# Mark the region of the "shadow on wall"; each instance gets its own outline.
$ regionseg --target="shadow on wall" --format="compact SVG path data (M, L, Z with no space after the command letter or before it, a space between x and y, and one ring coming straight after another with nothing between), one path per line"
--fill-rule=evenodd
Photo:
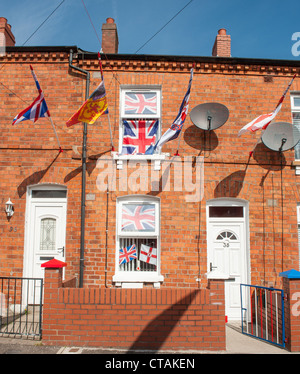
M180 320L182 316L187 310L194 299L196 295L199 291L195 290L189 294L181 299L177 302L161 313L145 327L138 337L128 350L128 353L133 350L143 349L141 348L149 347L150 342L155 338L155 346L150 350L156 352L161 348L165 341L172 332Z
M111 151L109 150L108 150L101 153L97 154L88 155L88 159L89 157L90 161L86 162L86 170L89 176L91 176L92 172L93 172L97 165L97 161L100 157L109 152ZM81 174L82 170L82 165L80 165L80 166L66 175L64 179L64 183L66 183L68 182L74 178L79 174ZM79 153L79 158L81 161L81 156Z
M269 149L262 143L258 143L254 149L252 157L256 161L259 166L267 171L266 175L262 178L265 179L270 171L279 171L283 170L286 165L286 160L284 154ZM249 155L248 161L246 165L245 170L241 170L234 172L219 182L215 189L214 194L214 198L223 197L237 197L242 189L248 166L252 158Z
M225 197L237 197L239 194L243 186L244 179L246 174L246 171L241 170L233 173L228 176L221 181L219 182L214 191L214 198Z
M28 186L39 183L57 159L60 153L60 151L49 165L48 167L42 170L34 172L34 173L25 179L23 181L17 188L19 198L20 197L22 197L26 191Z
M199 154L200 156L201 152L207 151L205 152L210 152L217 148L219 143L217 135L214 130L208 131L206 131L199 128L194 125L190 125L184 132L184 139L187 144L195 149L200 150Z
M283 153L278 152L271 150L265 146L261 141L259 144L257 144L253 152L253 157L256 162L263 168L269 171L279 171L283 169L286 165L286 159Z

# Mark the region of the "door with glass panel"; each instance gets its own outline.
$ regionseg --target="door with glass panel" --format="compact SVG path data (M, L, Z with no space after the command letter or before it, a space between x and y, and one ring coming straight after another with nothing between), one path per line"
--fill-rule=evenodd
M27 223L27 238L24 262L24 276L31 278L44 278L44 269L40 266L49 260L56 259L61 261L65 261L66 252L65 248L66 226L66 191L32 191L28 208ZM37 290L32 290L32 299L35 299L34 293L38 294Z
M221 200L217 199L210 202L207 211L207 261L208 271L213 278L213 272L221 274L225 280L225 313L229 320L236 320L240 319L241 302L240 297L240 283L248 283L248 270L246 236L247 238L246 227L246 204L238 206L238 202L233 200Z
M52 205L48 204L33 204L34 220L33 248L34 264L34 272L33 277L42 278L44 270L41 266L44 263L54 258L61 261L65 261L65 213L66 208L65 203L53 203Z

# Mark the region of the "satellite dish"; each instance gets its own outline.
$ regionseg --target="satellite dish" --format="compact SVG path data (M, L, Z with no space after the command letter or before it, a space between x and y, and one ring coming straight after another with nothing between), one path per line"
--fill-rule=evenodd
M195 125L201 129L206 130L213 130L218 128L225 124L229 117L229 112L228 108L224 105L216 102L206 103L198 105L192 109L190 113L190 117L192 121Z
M291 149L296 146L300 139L300 132L298 128L291 123L281 122L275 122L268 125L262 136L262 141L266 147L272 150L280 152L286 151Z

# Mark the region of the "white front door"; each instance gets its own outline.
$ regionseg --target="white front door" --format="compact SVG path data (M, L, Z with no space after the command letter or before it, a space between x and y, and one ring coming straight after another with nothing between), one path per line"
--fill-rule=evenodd
M44 268L41 267L42 264L54 258L61 261L65 261L65 228L66 224L65 220L66 216L66 203L32 203L32 226L34 229L32 233L32 240L33 262L32 277L37 278L44 278Z
M240 283L248 283L248 271L246 249L245 214L244 207L238 211L229 207L219 207L214 210L224 215L220 217L215 216L211 217L208 216L208 233L207 237L208 251L208 272L215 271L222 274L229 279L225 281L225 314L229 320L240 320L241 314ZM229 216L223 213L226 208Z
M24 260L24 277L33 278L44 278L44 268L41 267L42 264L54 258L61 261L65 261L66 252L65 249L66 227L66 198L55 198L55 194L51 195L50 191L44 190L42 194L45 198L41 197L37 198L29 197L26 225L27 238L26 242ZM31 290L29 297L33 300L33 294L39 295L37 288L36 290Z

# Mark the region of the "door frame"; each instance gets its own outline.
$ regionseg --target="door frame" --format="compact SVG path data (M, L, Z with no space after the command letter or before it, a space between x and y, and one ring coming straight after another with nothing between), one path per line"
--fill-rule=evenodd
M228 223L233 223L244 222L244 254L246 263L245 266L247 273L245 279L245 283L249 283L251 278L250 246L249 221L249 203L247 200L235 198L223 198L219 198L207 200L206 205L206 225L207 231L206 235L207 241L207 275L210 271L209 256L209 243L208 239L210 235L210 224L215 223L226 222L226 218L222 222L222 217L214 218L209 218L209 207L214 206L220 206L243 207L243 217L235 218L228 218Z
M25 222L24 241L23 266L23 277L32 277L33 272L32 267L34 265L31 260L32 260L32 254L30 250L30 225L32 217L31 216L31 208L33 200L32 197L32 191L38 190L53 191L67 191L67 187L63 185L48 183L44 184L40 184L32 185L27 187L26 202ZM65 198L63 198L66 206L66 222L67 220L67 193ZM57 202L54 198L48 201Z

